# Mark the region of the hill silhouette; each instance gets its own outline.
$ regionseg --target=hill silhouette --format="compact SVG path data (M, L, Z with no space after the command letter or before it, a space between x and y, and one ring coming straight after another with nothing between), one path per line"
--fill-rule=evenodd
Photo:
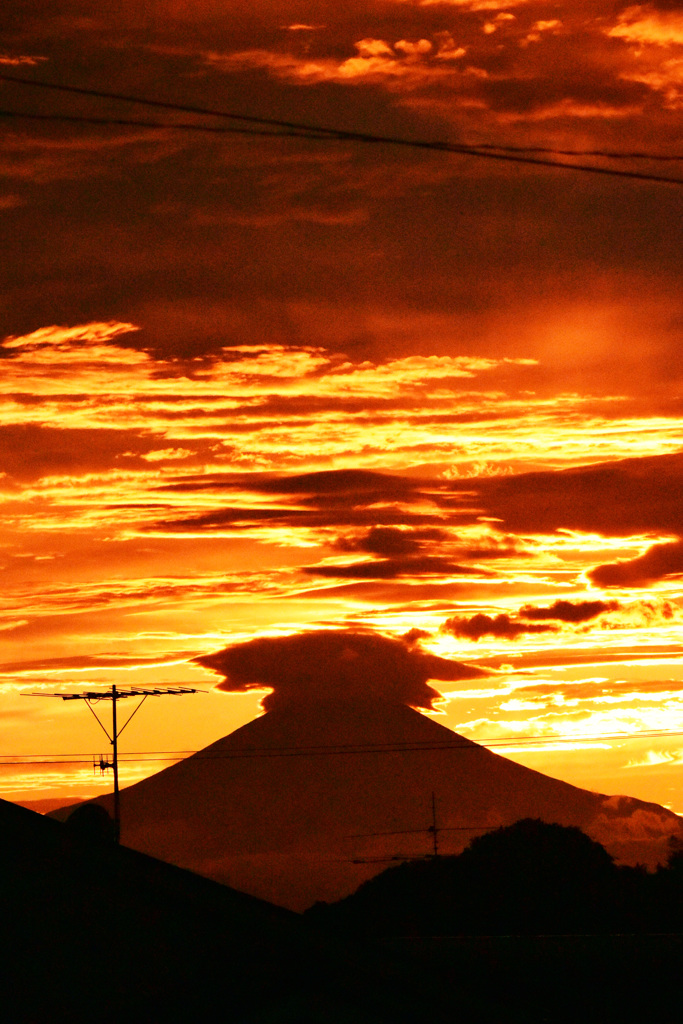
M459 856L433 857L392 867L362 885L355 893L334 904L316 904L306 912L308 918L320 924L361 933L435 935L468 934L562 934L618 931L633 927L639 907L627 905L635 887L630 883L632 869L617 868L606 850L575 826L563 826L528 818L474 839Z
M683 856L675 849L667 865L653 874L643 869L617 866L603 848L576 828L527 819L478 838L459 856L435 857L391 867L336 904L316 904L304 916L319 927L404 957L404 971L421 971L424 979L435 979L457 997L459 1019L509 1022L574 1022L578 1020L614 1024L674 1021L680 1019L680 960L683 949Z
M0 1019L12 1024L101 1024L229 1020L241 1024L292 1024L323 1021L345 1024L413 1024L424 1006L424 994L393 967L388 957L359 950L312 930L298 915L115 844L102 810L91 805L64 824L0 800L0 940L4 952L0 963Z

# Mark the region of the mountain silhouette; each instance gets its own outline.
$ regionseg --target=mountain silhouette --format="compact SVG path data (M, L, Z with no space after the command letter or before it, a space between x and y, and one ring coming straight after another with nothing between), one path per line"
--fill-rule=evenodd
M434 797L437 845L440 853L458 853L479 833L529 817L581 828L622 863L654 865L668 858L671 836L683 836L679 818L661 806L627 797L609 797L572 786L501 757L403 704L358 699L284 703L192 756L121 792L121 841L125 845L287 907L301 911L319 900L334 901L355 890L363 881L385 869L392 858L426 856L433 851L432 793ZM112 797L96 799L111 813ZM66 818L68 807L54 814Z

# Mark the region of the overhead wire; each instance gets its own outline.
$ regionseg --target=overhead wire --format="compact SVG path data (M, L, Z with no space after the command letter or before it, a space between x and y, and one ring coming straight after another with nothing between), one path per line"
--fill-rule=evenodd
M683 158L676 155L646 154L616 154L606 151L562 151L536 147L529 148L483 143L473 145L416 139L333 128L301 122L243 114L207 107L159 100L135 95L26 78L1 72L0 81L95 98L135 104L167 110L225 119L276 130L265 133L288 137L291 132L297 137L321 141L348 141L422 149L536 166L562 169L679 186L683 185L683 179L644 171L631 170L558 160L547 160L527 154L534 152L555 153L559 155L596 156L606 159L657 159L678 160ZM4 111L0 115L7 117L103 124L123 124L125 119L109 118L92 119L89 115L27 114L16 111ZM210 131L215 134L220 134L216 126L189 126L168 122L148 123L125 120L125 125L186 131Z
M538 749L546 745L654 739L682 736L683 730L653 730L631 733L607 733L565 737L559 736L534 737L530 736L506 737L476 741L456 736L456 742L446 741L439 743L418 742L353 744L328 744L261 748L256 747L206 753L202 751L183 750L169 751L138 751L120 755L120 762L141 763L148 761L179 761L191 756L198 760L293 757L307 757L402 753L412 753L426 751L470 751L523 744L532 749ZM92 755L76 754L18 754L0 755L0 767L9 766L92 764Z
M236 134L253 135L261 137L290 137L315 138L312 132L289 130L285 132L267 128L252 128L236 126L224 126L187 122L170 122L70 114L50 113L22 112L4 109L0 109L0 117L49 122L81 123L102 126L140 127L150 129L165 129L214 134Z
M362 137L380 141L404 141L407 145L412 140L402 140L341 129L271 118L236 113L221 109L161 100L129 94L25 78L0 71L0 81L7 81L16 84L32 86L48 90L72 93L97 98L102 98L176 111L235 120L281 128L285 127L334 137L345 136L352 138ZM683 161L683 154L670 155L641 151L626 152L595 149L560 149L552 147L506 145L482 142L482 143L461 144L466 148L503 150L513 152L539 152L581 156L593 155L613 159L643 159L660 161ZM457 144L435 142L439 146L461 145ZM169 126L168 122L160 122L164 126Z
M566 149L554 147L532 146L524 146L494 143L479 142L469 144L478 149L493 149L508 152L535 152L568 156L593 156L616 160L627 159L633 159L660 162L683 162L683 154L666 154L643 151L620 151L596 149Z

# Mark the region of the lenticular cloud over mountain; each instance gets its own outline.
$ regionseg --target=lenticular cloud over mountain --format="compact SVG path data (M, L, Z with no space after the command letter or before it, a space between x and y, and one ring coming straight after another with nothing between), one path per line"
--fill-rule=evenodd
M273 691L262 701L263 710L270 711L285 705L325 700L382 700L424 709L432 709L440 694L427 683L428 679L448 681L478 677L486 674L479 669L426 653L408 640L390 638L370 631L319 630L288 636L259 638L231 646L214 654L200 657L197 662L225 676L218 689L235 692L269 688Z

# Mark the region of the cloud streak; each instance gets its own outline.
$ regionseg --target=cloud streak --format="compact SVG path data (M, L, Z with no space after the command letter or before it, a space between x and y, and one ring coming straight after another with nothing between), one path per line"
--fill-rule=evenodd
M683 572L683 540L668 543L654 545L638 558L603 564L589 571L588 576L595 585L606 587L647 587L667 578L679 578Z
M618 601L579 601L557 600L550 606L543 607L539 606L527 605L520 608L519 615L523 618L533 621L544 620L553 620L571 623L581 623L589 621L605 613L617 611L620 606Z
M486 636L508 639L514 639L525 634L535 634L557 632L557 626L520 622L503 613L494 616L478 613L470 617L462 616L454 616L448 619L443 623L442 630L456 637L476 641Z

